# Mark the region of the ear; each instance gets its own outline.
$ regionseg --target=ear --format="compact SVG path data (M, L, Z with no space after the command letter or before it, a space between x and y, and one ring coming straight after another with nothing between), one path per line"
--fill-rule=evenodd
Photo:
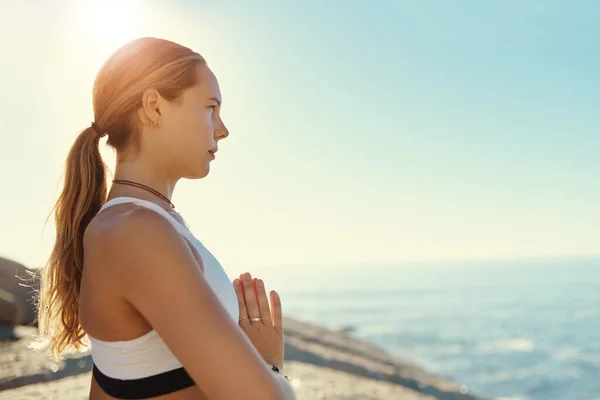
M142 95L142 102L141 107L139 110L139 115L141 123L145 125L149 125L160 120L161 115L161 110L160 110L163 99L156 89L147 89Z

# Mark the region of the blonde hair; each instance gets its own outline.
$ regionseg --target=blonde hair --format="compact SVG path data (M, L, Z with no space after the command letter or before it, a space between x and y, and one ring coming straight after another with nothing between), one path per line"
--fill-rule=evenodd
M56 241L47 263L41 273L41 283L38 304L38 322L40 339L50 339L51 345L50 350L54 359L59 359L65 352L84 349L85 334L79 320L79 296L84 262L83 237L86 228L105 201L107 196L106 169L99 150L99 134L89 127L79 133L67 157L64 186L54 208L54 216L56 228ZM138 125L134 114L141 106L143 92L150 88L156 89L166 100L173 101L178 99L184 89L194 86L197 80L197 67L205 62L202 56L188 48L166 40L154 38L142 38L130 42L118 49L103 65L96 78L93 90L93 100L94 122L108 134L107 144L115 149L119 155L124 149L132 147L137 151L139 144Z

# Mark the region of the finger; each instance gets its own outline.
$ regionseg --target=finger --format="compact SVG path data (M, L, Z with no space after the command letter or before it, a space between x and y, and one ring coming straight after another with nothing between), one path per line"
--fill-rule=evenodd
M256 297L252 283L252 279L250 273L244 274L243 286L243 290L245 302L248 314L250 318L260 317L260 312L256 298Z
M261 305L258 303L258 299L257 282L258 278L254 277L252 279L252 285L257 302L257 304Z
M270 294L272 307L271 310L273 325L275 329L281 333L283 333L282 313L282 309L281 302L280 298L276 291L271 291Z
M233 283L234 285L234 290L235 290L238 301L239 309L239 318L247 317L248 315L245 302L244 299L243 290L241 281L239 279L235 279ZM239 321L240 323L246 321L247 323L248 319L247 318L243 319L245 320Z
M272 326L272 322L270 312L269 302L268 300L264 283L261 279L256 279L256 290L260 312L261 317L263 323L267 326Z

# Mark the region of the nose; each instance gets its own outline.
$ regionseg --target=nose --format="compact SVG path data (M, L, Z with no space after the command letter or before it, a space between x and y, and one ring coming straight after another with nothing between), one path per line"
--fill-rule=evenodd
M215 137L218 141L219 140L223 139L229 136L229 132L227 128L224 124L222 120L221 120L219 125L217 129L215 129Z

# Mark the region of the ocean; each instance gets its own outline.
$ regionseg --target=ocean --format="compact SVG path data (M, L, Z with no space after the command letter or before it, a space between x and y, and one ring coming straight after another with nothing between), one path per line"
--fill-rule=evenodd
M276 289L281 293L284 313L336 329L348 326L355 327L354 335L372 342L406 359L467 387L471 393L506 400L600 400L600 260L587 259L566 261L439 262L433 263L311 268L296 267L260 272L268 289Z

